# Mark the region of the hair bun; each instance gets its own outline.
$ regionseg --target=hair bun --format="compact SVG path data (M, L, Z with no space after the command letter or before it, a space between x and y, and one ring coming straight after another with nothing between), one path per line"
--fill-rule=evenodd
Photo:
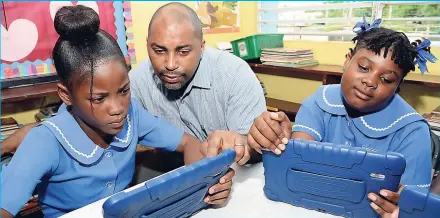
M58 34L63 38L67 40L79 40L92 37L97 34L99 30L100 22L99 15L92 9L88 7L81 5L74 6L65 6L59 9L55 15L54 24L55 29Z

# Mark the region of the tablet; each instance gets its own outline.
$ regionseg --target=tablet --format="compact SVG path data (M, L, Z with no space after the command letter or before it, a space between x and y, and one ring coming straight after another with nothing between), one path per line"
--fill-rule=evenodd
M151 218L162 217L166 218L181 217L189 217L208 205L203 201L210 187L219 182L220 178L225 175L230 166L234 161L236 153L233 149L227 149L217 156L203 159L190 165L181 167L177 169L147 181L142 185L136 188L120 192L112 196L105 201L103 205L103 214L105 218L136 218L140 217Z
M419 218L440 217L440 196L429 192L429 187L407 186L402 190L400 197L398 205L399 205L399 218Z
M401 177L404 172L406 165L404 157L400 154L390 152L386 154L381 154L368 151L363 148L351 147L319 142L296 139L289 141L284 152L280 156L268 151L263 152L263 161L265 180L264 192L267 198L276 201L287 203L292 205L340 216L361 218L372 217L378 217L374 210L370 208L370 202L366 196L371 192L378 194L381 189L386 189L397 192Z

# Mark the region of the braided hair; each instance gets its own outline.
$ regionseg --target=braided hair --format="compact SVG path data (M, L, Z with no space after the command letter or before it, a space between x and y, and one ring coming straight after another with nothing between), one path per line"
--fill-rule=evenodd
M358 49L366 49L372 51L377 55L380 55L382 49L384 49L383 56L385 59L390 51L392 51L391 59L395 64L399 66L403 73L403 78L411 71L415 71L415 66L414 61L417 55L417 51L414 45L410 43L410 42L406 35L402 32L398 32L387 28L379 27L358 34L351 40L356 44L354 48L350 48L350 51L348 55L352 57Z

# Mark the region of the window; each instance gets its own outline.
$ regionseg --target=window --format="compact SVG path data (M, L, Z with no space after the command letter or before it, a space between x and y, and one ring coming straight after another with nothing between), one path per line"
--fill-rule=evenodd
M362 21L364 14L369 24L373 19L382 18L382 27L386 27L405 32L411 41L425 37L431 40L433 46L440 46L440 2L388 2L378 1L364 2L342 1L314 1L300 2L263 2L259 3L259 19L258 21L260 33L281 33L285 34L285 40L303 40L326 41L348 41L352 39L355 34L351 31L353 27L357 22Z

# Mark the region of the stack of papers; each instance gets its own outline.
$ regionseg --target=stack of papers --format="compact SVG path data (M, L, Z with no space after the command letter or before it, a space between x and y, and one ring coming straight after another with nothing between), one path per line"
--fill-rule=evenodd
M318 65L319 63L314 57L313 53L311 49L306 49L298 50L300 49L278 48L271 48L269 49L262 49L262 53L260 59L261 62L266 65L278 66L289 67L302 67L309 66Z

